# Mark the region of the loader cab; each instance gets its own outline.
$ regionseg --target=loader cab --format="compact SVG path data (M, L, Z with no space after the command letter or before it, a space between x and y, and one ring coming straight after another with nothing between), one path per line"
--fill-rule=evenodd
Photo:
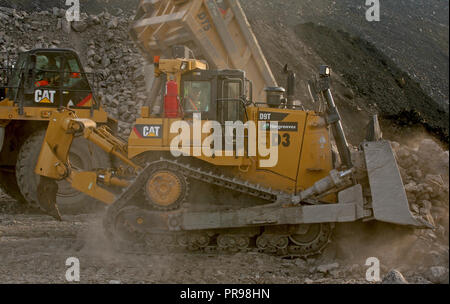
M67 49L36 49L31 51L25 52L20 54L15 67L12 72L8 86L9 88L7 97L18 105L28 107L56 107L91 108L98 109L99 105L94 96L90 81L93 75L85 73L78 56L74 51Z
M245 77L245 73L240 70L196 70L182 76L181 91L181 102L186 119L192 119L194 113L201 113L202 120L212 120L217 121L224 125L226 121L245 121L246 117L246 104L249 100L247 92L251 86Z

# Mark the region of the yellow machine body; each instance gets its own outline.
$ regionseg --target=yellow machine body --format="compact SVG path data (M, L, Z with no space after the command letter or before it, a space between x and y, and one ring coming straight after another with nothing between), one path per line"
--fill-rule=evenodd
M266 112L288 114L282 123L293 123L298 126L297 130L288 132L280 131L278 135L281 140L278 147L278 162L273 168L263 168L258 165L261 158L259 153L254 157L244 157L226 156L224 150L221 156L212 157L200 156L192 156L216 166L235 167L234 171L235 177L288 193L295 193L311 186L317 181L328 175L333 168L332 153L329 132L323 117L311 111L303 111L249 107L247 110L249 118L258 125L259 112ZM143 138L134 127L128 140L128 155L131 160L143 153L161 151L171 152L171 143L179 133L170 133L171 126L179 119L159 118L141 118L136 121L136 125L160 126L159 134ZM201 143L212 134L203 133ZM202 125L208 123L208 121L202 121ZM191 155L193 155L193 147L191 147ZM195 136L191 133L191 138Z

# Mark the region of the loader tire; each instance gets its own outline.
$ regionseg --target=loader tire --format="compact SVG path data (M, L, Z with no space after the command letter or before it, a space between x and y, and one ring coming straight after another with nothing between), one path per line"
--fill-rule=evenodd
M22 203L23 203L27 202L21 193L17 183L15 172L12 172L0 171L0 190L2 191L10 197L15 200Z
M28 203L38 205L37 196L37 187L40 176L34 173L34 171L45 135L46 130L40 130L30 136L21 147L16 166L17 183L22 194ZM78 214L89 213L97 210L104 205L96 200L72 188L67 181L58 181L57 203L61 214ZM108 155L83 138L79 138L74 139L69 155L69 160L73 166L83 170L91 170L97 168L110 168L110 161Z

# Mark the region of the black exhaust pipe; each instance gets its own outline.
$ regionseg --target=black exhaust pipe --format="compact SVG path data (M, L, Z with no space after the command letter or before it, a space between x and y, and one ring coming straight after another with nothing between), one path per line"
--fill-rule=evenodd
M288 67L287 63L284 68L284 73L287 74L286 92L287 100L286 106L289 110L294 108L294 103L296 92L296 73L288 68Z
M337 108L332 95L330 88L330 75L331 71L328 66L322 65L324 66L320 66L320 74L321 82L320 89L327 103L327 115L328 113L327 121L329 125L331 125L333 136L334 136L341 160L344 166L345 166L349 169L353 167L350 150L348 144L343 128L340 115Z

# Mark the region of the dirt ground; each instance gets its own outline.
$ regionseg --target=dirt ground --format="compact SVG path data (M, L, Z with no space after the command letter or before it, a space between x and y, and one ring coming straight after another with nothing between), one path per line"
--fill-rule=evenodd
M65 264L67 257L77 257L80 261L80 271L81 283L107 283L118 280L122 283L255 283L304 283L306 279L327 283L364 282L363 277L355 275L349 276L343 272L336 273L329 277L309 272L316 264L316 260L284 260L269 255L257 254L212 255L181 253L148 256L129 253L118 253L112 249L102 233L101 215L64 216L64 222L60 223L36 211L29 210L24 214L20 207L16 202L2 200L0 206L8 205L9 212L3 212L0 216L0 283L66 283L65 274L68 267Z
M2 200L0 206L9 205L10 211L0 214L0 283L67 283L65 275L68 268L65 264L68 257L77 257L80 261L80 283L143 283L194 284L215 283L272 284L276 283L299 284L307 283L324 284L366 283L365 274L368 268L364 260L374 254L368 248L379 252L399 246L399 242L392 243L393 237L380 237L382 231L378 232L375 246L360 234L355 235L355 230L374 229L357 225L343 225L337 228L337 235L332 243L322 256L306 259L283 259L265 254L241 253L230 255L215 255L184 253L171 253L163 255L147 255L116 252L102 234L101 215L65 216L62 223L56 222L51 218L36 211L32 211L15 213L11 208L16 202ZM390 259L382 260L382 275L386 274L397 261L405 258L405 250L411 247L411 239L416 237L409 232L402 232L409 237L397 233L396 238L405 242L399 249L391 252ZM429 282L423 277L427 270L423 267L397 264L407 280L418 283ZM366 249L367 257L351 255L354 250ZM448 254L448 248L434 253L434 259L442 259L441 255ZM395 227L380 227L385 231Z
M104 210L96 214L71 216L65 214L63 222L58 222L36 210L11 199L4 194L0 194L0 283L66 283L66 258L75 257L79 259L81 283L202 283L246 283L271 284L275 283L306 284L366 284L367 259L373 257L380 261L382 278L393 269L400 271L409 283L448 283L449 249L448 154L424 133L421 137L403 144L393 143L396 152L412 211L426 217L435 224L435 230L415 230L376 222L337 224L331 242L322 254L306 259L284 259L266 254L252 253L222 254L211 254L180 252L155 255L137 254L134 248L120 252L114 249L103 233L102 220ZM441 177L442 182L436 183L436 177ZM434 155L431 160L423 155Z

